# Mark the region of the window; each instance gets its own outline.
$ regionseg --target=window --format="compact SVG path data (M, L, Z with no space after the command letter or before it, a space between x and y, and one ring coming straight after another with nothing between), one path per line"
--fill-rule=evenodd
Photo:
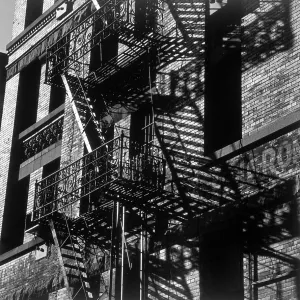
M140 146L146 144L151 143L153 139L153 134L152 113L151 106L144 106L139 110L131 114L130 135L131 144L130 151L130 156L134 156L139 154L146 149Z
M16 124L17 134L26 129L30 126L34 124L36 121L38 102L40 82L41 72L41 64L39 60L36 60L29 65L20 72L20 77L18 91L18 96L16 114Z
M105 38L105 39L100 41L96 46L92 48L91 52L90 65L90 70L91 72L96 70L111 59L117 56L118 54L118 39L117 35L110 35L110 36ZM101 30L99 27L96 31Z
M25 28L29 26L32 23L42 14L43 8L43 0L27 0L26 14L25 17Z
M49 113L51 112L57 108L61 105L64 104L65 100L66 93L64 88L58 86L52 85L51 87L50 98L49 109Z
M30 176L28 176L23 179L18 181L17 174L19 174L12 169L16 168L18 171L18 166L15 162L12 157L9 170L7 190L5 205L4 210L1 236L0 253L3 253L23 244L25 225L27 202L29 185L29 180ZM14 148L12 154L15 154L14 157L18 157L17 156Z
M44 165L42 174L42 178L45 178L50 175L59 170L60 166L60 158L58 158L56 159L45 165Z

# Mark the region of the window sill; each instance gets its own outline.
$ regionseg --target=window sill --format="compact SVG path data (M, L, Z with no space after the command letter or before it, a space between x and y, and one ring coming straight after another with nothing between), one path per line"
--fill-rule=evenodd
M242 139L235 142L212 153L212 157L217 160L225 160L230 159L249 150L262 144L278 137L294 129L300 125L300 110L296 110L296 111L278 119L274 122L261 128L257 131L249 134L243 137Z

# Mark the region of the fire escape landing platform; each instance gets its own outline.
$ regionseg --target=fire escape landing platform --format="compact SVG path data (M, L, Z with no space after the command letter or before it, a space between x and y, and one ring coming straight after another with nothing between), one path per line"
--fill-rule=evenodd
M163 12L166 5L163 0L147 1L145 12L146 22L141 24L136 19L133 2L128 0L119 0L115 1L108 1L96 11L91 11L90 15L47 51L47 60L46 83L63 86L59 76L64 74L74 90L80 90L76 77L80 77L83 86L86 92L90 92L99 95L100 93L107 103L116 104L125 102L132 105L134 101L142 99L149 90L149 80L155 80L155 73L167 65L178 59L184 59L197 56L204 56L200 52L196 54L193 50L196 45L204 45L204 30L200 30L202 34L196 38L187 40L182 36L175 33L167 36L164 32L164 25ZM116 56L103 63L94 70L90 70L91 51L96 47L100 47L105 40L114 35L117 42L125 46ZM189 14L196 14L192 10ZM204 14L201 19L204 23Z

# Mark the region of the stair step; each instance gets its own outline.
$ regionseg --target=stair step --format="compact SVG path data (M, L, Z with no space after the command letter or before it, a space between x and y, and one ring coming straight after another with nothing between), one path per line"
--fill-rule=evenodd
M82 263L83 263L83 261L82 257L80 257L76 256L76 257L73 255L66 254L62 253L62 255L64 258L76 260Z
M78 267L76 263L73 265L66 263L64 265L65 267L70 269L74 269L78 270L78 268L80 272L85 272L86 270L84 266L80 266Z
M80 253L81 252L80 248L78 244L74 244L74 250L72 246L73 245L67 244L63 246L63 249L71 251L74 251L75 249L76 253Z

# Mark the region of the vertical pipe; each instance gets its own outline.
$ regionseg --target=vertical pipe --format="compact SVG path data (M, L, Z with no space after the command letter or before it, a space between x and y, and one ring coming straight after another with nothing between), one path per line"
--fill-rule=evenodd
M116 219L115 217L116 222L115 247L115 300L120 300L120 292L121 276L119 260L120 248L119 245L119 239L121 231L120 230L120 203L118 200L116 203Z
M99 48L100 52L99 50L100 60L100 64L102 67L103 61L103 51L102 46L102 42L101 40L99 44Z
M124 284L124 264L125 246L125 206L123 206L122 209L122 242L121 265L121 291L120 296L121 300L123 300Z
M114 238L115 232L115 212L116 204L114 201L112 216L112 222L111 237L111 241L110 258L110 272L109 289L109 300L112 300L112 290L113 274L113 270L114 252L114 244L115 236Z
M144 248L143 237L143 225L141 225L140 240L140 300L143 300L143 278L144 280L143 272L144 274L143 265L144 254L143 252ZM143 214L144 213L140 212L141 219L143 220Z
M123 176L123 155L124 139L124 133L122 130L121 134L120 143L120 150L119 165L119 177L122 178Z
M258 260L257 253L253 253L253 269L254 275L253 273L254 282L257 282L258 280ZM258 300L258 289L257 285L254 285L253 298L254 300Z
M253 300L253 262L252 253L250 252L248 256L248 266L249 282L249 300Z
M148 238L147 234L147 230L145 230L144 233L144 258L143 267L144 265L143 271L144 269L143 274L144 278L143 283L144 288L143 289L143 295L144 299L146 299L147 291L148 281L147 264L149 260L148 253L148 242L147 238ZM145 211L144 216L144 218L143 222L147 222L147 215Z
M127 0L127 8L126 15L127 13L126 20L128 23L130 21L129 14L129 4L130 6L129 0Z

